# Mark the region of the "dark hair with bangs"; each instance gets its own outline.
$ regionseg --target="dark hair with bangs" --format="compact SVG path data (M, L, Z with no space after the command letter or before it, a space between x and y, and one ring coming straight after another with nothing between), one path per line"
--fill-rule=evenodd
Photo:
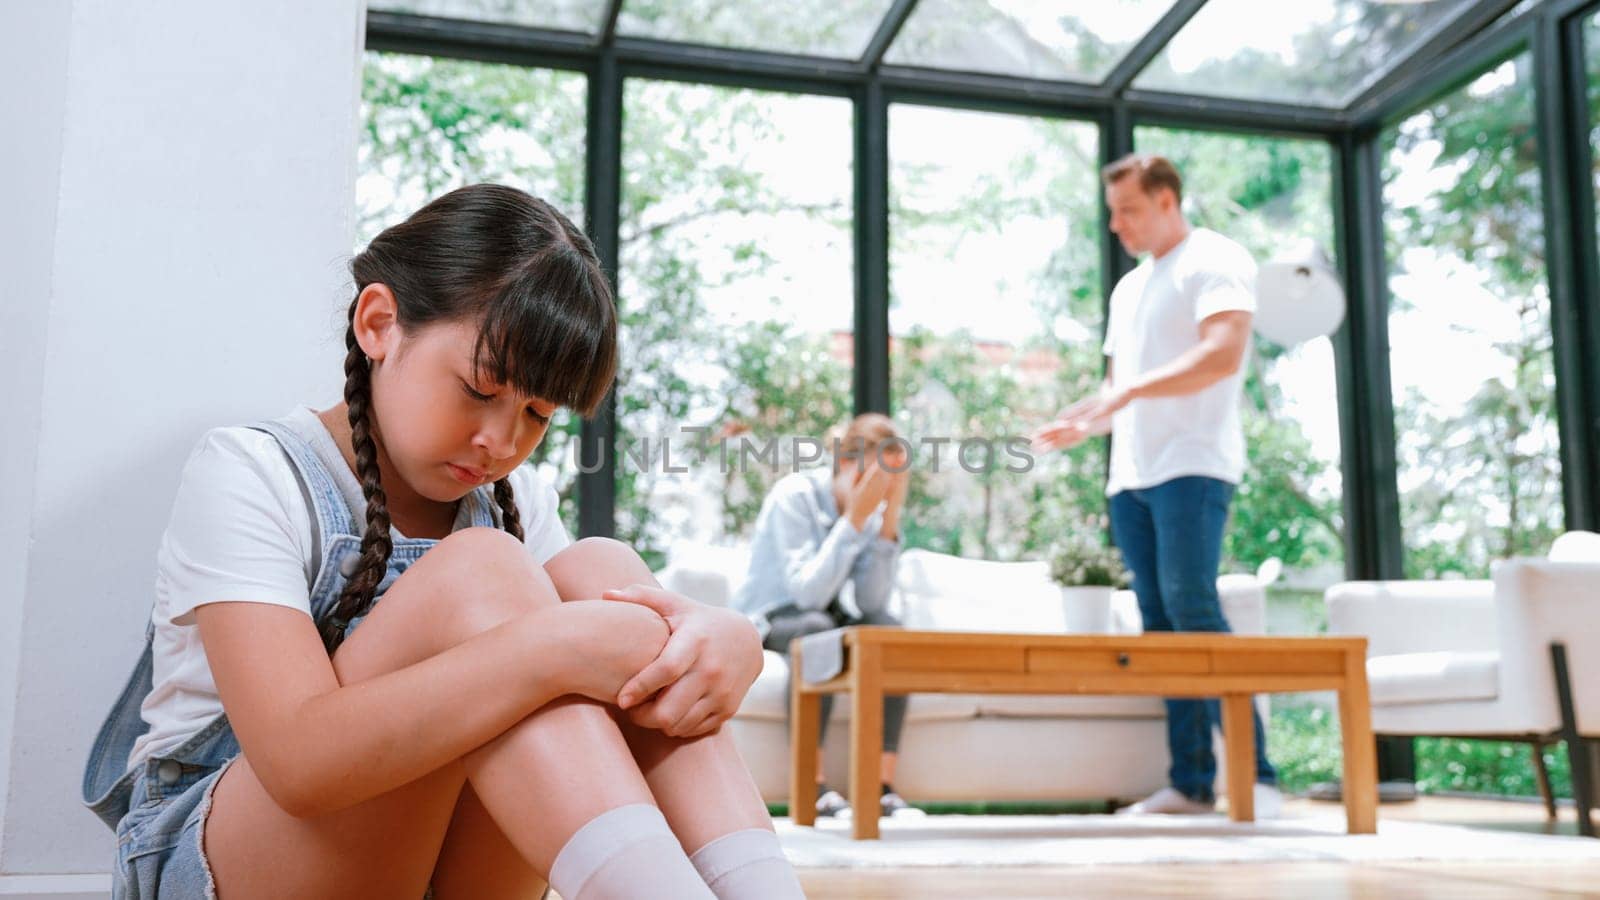
M472 360L476 375L592 417L610 388L618 363L617 316L609 283L588 238L549 203L514 188L481 183L454 190L425 205L406 220L383 231L350 264L357 294L348 311L345 399L347 403L357 470L368 506L359 562L321 630L330 654L342 642L347 624L370 608L392 551L386 496L381 483L371 419L370 361L357 344L353 323L360 292L373 283L386 285L395 297L399 326L410 332L436 322L477 322L479 331ZM522 540L520 517L508 478L493 485L503 529Z

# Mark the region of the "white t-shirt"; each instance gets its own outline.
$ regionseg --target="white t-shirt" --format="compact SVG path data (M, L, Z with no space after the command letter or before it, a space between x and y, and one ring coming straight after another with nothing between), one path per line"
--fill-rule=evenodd
M159 546L153 615L153 689L142 705L142 715L151 728L133 744L130 767L153 755L170 752L223 712L193 614L196 606L219 601L248 601L282 605L311 615L308 581L318 561L311 560L312 518L291 462L274 436L244 426L215 428L204 435L185 463L169 523ZM523 465L510 476L527 545L540 565L571 542L559 516L557 493L531 466ZM365 522L366 502L359 483L325 427L311 409L302 407L277 420L307 440L332 474L358 525ZM463 502L452 531L471 523L469 506Z
M1186 239L1160 259L1147 259L1118 282L1111 297L1104 353L1112 359L1112 386L1128 384L1144 373L1173 361L1200 342L1199 323L1223 311L1255 311L1256 264L1243 246L1209 229L1195 228ZM1135 400L1113 416L1110 470L1106 492L1109 497L1123 490L1148 488L1183 476L1205 476L1237 484L1244 473L1245 455L1240 415L1240 394L1245 372L1241 370L1193 395Z

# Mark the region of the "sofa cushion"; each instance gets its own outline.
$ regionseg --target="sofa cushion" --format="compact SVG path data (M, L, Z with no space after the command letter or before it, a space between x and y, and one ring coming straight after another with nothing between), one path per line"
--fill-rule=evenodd
M775 651L765 650L763 670L747 694L737 714L742 719L786 721L789 701L787 682L788 665L786 659ZM917 694L910 703L907 714L907 721L933 721L971 719L978 715L978 706L975 698L969 695L943 694ZM835 700L832 719L843 719L846 704Z
M1499 653L1480 651L1476 652L1426 652L1372 657L1367 664L1371 703L1375 706L1487 700L1495 700L1498 695Z
M899 611L907 628L958 631L1064 633L1065 621L1059 590L1050 580L1046 561L1006 562L967 559L921 550L906 550L901 556L896 574L896 591Z
M750 554L747 543L729 547L695 543L686 543L674 548L670 564L656 575L664 588L683 594L708 605L728 606L747 576Z

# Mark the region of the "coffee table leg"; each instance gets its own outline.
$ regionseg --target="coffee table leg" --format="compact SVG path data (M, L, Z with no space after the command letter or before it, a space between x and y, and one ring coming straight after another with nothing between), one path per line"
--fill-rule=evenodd
M1252 695L1229 695L1221 698L1230 817L1234 822L1254 822L1253 795L1255 779L1255 758Z
M852 830L854 839L875 839L879 837L881 759L883 734L880 648L869 644L858 644L850 650L854 658L850 665L851 703L850 802L853 809Z
M1340 727L1343 753L1343 794L1347 815L1347 829L1349 834L1375 834L1377 829L1377 782L1376 749L1372 732L1370 702L1364 652L1349 653L1346 658L1345 685L1339 692Z
M791 680L791 698L790 748L791 760L790 787L790 815L795 825L814 826L816 816L815 795L818 738L821 721L821 694L802 690L800 647L801 641L797 638L792 642L790 650Z

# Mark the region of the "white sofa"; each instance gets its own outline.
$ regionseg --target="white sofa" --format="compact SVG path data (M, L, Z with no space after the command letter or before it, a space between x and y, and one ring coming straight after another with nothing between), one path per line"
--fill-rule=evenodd
M1495 564L1492 580L1352 582L1331 586L1326 593L1330 632L1369 637L1368 668L1374 730L1381 735L1473 737L1524 741L1538 748L1562 739L1563 724L1550 645L1565 645L1578 734L1600 739L1600 535L1574 531L1557 539L1547 559L1518 558ZM1555 814L1539 749L1532 753L1550 815Z
M895 787L913 801L1124 800L1139 798L1166 784L1167 759L1164 704L1155 697L1102 696L922 695L911 697ZM892 608L908 628L1064 633L1066 629L1060 595L1043 561L1006 563L966 559L920 550L907 550L899 562ZM788 790L786 662L779 654L766 650L764 669L729 728L766 801L786 802ZM700 547L681 549L659 576L664 586L708 603L725 605L744 579L749 558L744 548ZM1225 613L1236 633L1263 633L1265 620L1264 591L1255 576L1227 575L1218 580ZM842 786L846 781L847 704L835 702L825 745L824 769L829 782ZM1132 593L1124 591L1114 596L1112 631L1138 634L1140 620ZM1226 790L1219 772L1218 791Z

